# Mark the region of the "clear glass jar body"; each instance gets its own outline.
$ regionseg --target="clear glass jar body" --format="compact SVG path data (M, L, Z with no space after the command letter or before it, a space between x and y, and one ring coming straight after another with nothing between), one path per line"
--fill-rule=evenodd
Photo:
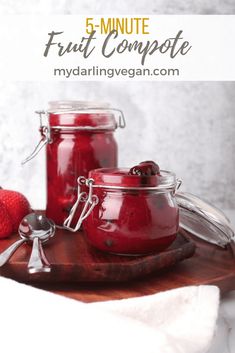
M128 255L138 255L161 251L168 247L175 240L179 227L179 210L175 199L174 190L153 188L149 190L144 190L144 188L130 188L126 187L122 189L108 187L107 189L104 185L97 187L94 183L93 194L98 197L98 202L86 219L83 222L83 229L90 244L100 250L112 253Z
M114 138L114 131L116 128L116 123L113 115L106 111L86 113L88 112L65 111L59 113L49 112L48 116L48 120L50 128L50 143L47 144L46 149L47 179L47 197L46 216L52 219L58 225L62 226L64 221L68 216L72 206L76 200L77 190L77 178L81 175L88 176L89 171L96 168L109 167L116 167L118 155L117 148L117 144ZM76 215L79 216L79 209Z
M113 167L117 166L117 145L112 132L97 131L96 133L82 132L52 133L53 143L47 145L46 151L47 169L47 197L46 216L54 221L58 225L62 226L64 221L67 217L76 199L77 191L77 179L79 175L88 176L88 172L94 168L109 167Z

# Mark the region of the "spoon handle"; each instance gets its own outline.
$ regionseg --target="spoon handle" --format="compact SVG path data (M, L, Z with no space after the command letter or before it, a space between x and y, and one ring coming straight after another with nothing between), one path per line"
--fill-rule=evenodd
M50 267L51 266L47 258L43 249L42 242L39 238L39 250L42 260L46 266L47 265L50 269Z
M51 270L50 265L46 257L42 247L40 239L37 237L35 237L33 241L33 246L31 254L28 265L28 272L32 274L34 273L45 272L50 272Z
M10 258L21 245L25 242L26 242L26 239L21 239L17 241L16 241L0 254L0 267L2 267Z

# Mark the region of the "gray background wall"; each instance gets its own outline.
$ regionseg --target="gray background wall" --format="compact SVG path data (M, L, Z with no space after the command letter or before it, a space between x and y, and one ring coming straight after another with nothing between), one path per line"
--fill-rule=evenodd
M98 100L107 101L124 111L127 122L127 128L116 133L120 148L119 159L121 166L129 166L145 159L153 159L159 163L162 168L174 171L183 179L183 189L201 196L222 208L235 208L235 175L234 171L235 161L235 83L223 82L172 82L166 83L156 82L136 83L95 82L25 83L0 81L0 166L0 184L4 187L15 188L26 194L34 207L45 207L45 173L43 152L29 164L22 168L19 163L32 149L38 140L38 121L33 112L39 108L46 108L49 100L65 99ZM195 1L131 1L110 2L101 0L85 1L68 0L46 1L26 1L0 0L0 13L33 13L98 14L105 13L120 14L135 13L144 14L169 13L173 14L184 13L213 13L230 14L235 13L235 5L234 1Z

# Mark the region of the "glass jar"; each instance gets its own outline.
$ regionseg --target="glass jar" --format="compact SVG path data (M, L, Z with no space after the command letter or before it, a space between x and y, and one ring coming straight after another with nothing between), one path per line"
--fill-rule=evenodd
M64 222L67 229L77 231L83 222L83 228L89 243L98 249L107 252L126 255L140 255L162 250L166 248L175 240L179 225L179 212L175 197L175 192L179 185L179 181L176 178L175 174L167 171L161 171L159 175L145 177L137 175L128 175L128 169L108 168L89 171L89 179L81 177L78 180L80 187L85 184L88 188L88 193L82 192L78 193L78 199L72 211L70 217ZM81 202L84 204L82 213L76 227L73 230L70 225L73 217L73 213Z
M46 144L47 188L47 195L46 216L52 219L57 225L62 226L64 221L68 216L72 206L76 200L77 190L77 178L81 175L88 176L89 171L96 168L107 167L116 167L118 155L117 144L113 134L117 127L125 127L125 122L124 117L121 111L110 108L108 104L104 104L92 102L63 101L49 103L49 108L46 112L42 111L37 112L40 116L40 128L42 139L38 147L36 152ZM42 123L45 118L47 123ZM32 154L29 159L33 158ZM77 216L79 216L79 210Z

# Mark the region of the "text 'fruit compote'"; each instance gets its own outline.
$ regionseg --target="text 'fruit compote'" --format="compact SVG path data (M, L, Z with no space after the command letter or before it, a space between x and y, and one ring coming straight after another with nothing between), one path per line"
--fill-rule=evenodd
M179 224L179 211L174 197L176 185L176 179L175 174L165 171L161 171L158 165L151 161L146 161L129 169L111 168L105 168L94 170L89 173L89 177L94 180L93 189L93 193L97 196L99 201L87 218L83 221L84 230L91 245L103 251L119 254L128 255L140 255L163 250L167 247L175 240Z

